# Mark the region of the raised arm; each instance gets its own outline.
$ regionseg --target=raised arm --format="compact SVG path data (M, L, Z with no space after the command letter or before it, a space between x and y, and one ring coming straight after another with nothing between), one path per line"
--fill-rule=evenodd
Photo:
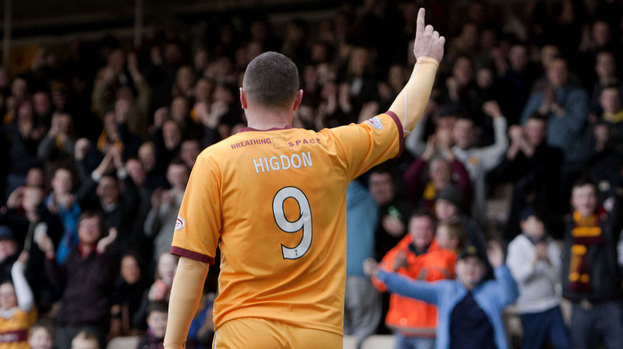
M34 296L32 291L24 274L25 269L28 262L29 256L28 252L24 251L19 255L19 257L12 267L11 272L12 279L14 286L19 308L20 308L27 313L32 310L34 303Z
M431 25L425 25L425 11L422 7L418 13L415 39L413 52L417 60L409 80L390 107L389 110L395 114L402 123L405 136L414 129L418 121L422 116L430 96L439 63L443 57L444 51L445 38L438 33Z
M500 306L504 307L516 300L519 294L517 285L508 268L504 263L504 253L500 244L496 241L492 241L489 243L488 256L489 261L492 266L493 265L497 292L496 291L497 296L496 301L499 302Z

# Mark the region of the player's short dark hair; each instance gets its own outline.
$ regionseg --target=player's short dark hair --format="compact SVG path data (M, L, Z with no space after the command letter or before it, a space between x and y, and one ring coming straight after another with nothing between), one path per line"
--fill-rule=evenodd
M294 99L299 87L299 80L297 67L292 60L280 53L270 51L261 54L253 59L248 65L245 72L243 80L243 88L246 93L248 99L265 107L270 108L280 108L287 107Z

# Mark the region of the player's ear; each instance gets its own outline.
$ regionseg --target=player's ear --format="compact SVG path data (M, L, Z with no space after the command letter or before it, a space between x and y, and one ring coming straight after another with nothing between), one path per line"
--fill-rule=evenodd
M300 105L302 101L303 95L303 90L301 89L299 90L298 90L296 95L293 107L293 110L296 111Z
M247 109L248 107L248 105L246 93L241 86L239 89L240 95L240 99L241 105L243 109Z

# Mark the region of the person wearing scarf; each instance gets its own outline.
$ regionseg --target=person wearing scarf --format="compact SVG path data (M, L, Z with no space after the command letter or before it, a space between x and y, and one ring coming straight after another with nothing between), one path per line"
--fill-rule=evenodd
M621 273L617 261L617 244L623 224L623 178L620 177L614 195L612 208L608 211L598 205L597 189L594 183L586 180L577 181L573 186L571 197L572 213L566 220L562 265L563 271L562 276L563 296L572 302L571 334L572 348L592 348L599 347L599 341L602 337L606 348L623 348L623 298Z

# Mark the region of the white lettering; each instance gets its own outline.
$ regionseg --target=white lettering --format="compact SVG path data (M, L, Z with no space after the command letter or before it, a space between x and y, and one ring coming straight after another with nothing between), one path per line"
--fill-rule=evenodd
M271 158L270 156L270 165L272 169L273 170L275 171L280 170L279 162L276 156L272 156Z
M306 152L301 153L301 154L303 161L303 166L306 167L312 167L312 163L310 151Z
M267 158L265 157L263 158L265 165L266 163L266 167L267 171L270 171L269 164L268 166Z
M301 166L301 157L297 154L292 154L291 159L292 167L295 168L300 168ZM298 164L295 164L295 159L298 160Z
M256 173L260 173L259 172L258 168L261 168L261 171L264 172L265 172L264 167L262 163L261 159L259 159L259 162L256 162L257 158L256 160L255 158L251 160L253 160L253 165L254 163Z
M252 158L255 173L275 171L304 168L313 166L311 151L296 153L289 155L282 155L276 156Z
M282 168L283 170L287 170L291 167L290 163L290 159L285 155L280 155L281 162Z

